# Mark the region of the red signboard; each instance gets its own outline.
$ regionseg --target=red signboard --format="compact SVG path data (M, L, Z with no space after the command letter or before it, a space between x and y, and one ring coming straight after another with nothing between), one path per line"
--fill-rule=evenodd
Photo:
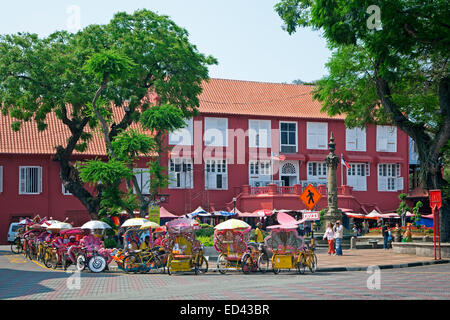
M437 206L439 210L440 209L442 205L441 194L441 190L430 190L429 193L430 204L431 208L435 208L433 207Z

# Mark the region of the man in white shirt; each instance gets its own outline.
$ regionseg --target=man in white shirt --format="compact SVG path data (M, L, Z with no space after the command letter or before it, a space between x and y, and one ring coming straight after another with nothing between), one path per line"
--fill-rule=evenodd
M334 236L336 243L336 255L342 255L342 243L344 227L341 224L340 220L337 220L334 227Z

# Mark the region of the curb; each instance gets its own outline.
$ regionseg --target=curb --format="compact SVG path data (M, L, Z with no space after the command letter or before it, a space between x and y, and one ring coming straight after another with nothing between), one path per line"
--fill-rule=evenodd
M413 267L423 266L430 265L443 264L450 263L450 260L432 260L434 261L415 262L393 265L395 264L381 265L366 266L358 267L339 267L321 268L317 268L316 272L333 272L354 271L366 271L371 267L377 267L380 269L393 269Z

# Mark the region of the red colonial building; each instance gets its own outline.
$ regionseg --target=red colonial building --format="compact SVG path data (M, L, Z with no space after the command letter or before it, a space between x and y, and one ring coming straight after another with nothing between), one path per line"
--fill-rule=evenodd
M233 210L234 206L241 212L252 212L259 209L298 210L306 209L299 197L304 187L312 183L324 196L327 192L327 170L324 160L328 152L328 141L332 131L336 142L336 154L346 160L350 168L339 166L337 173L339 207L349 212L368 213L374 209L390 213L398 207L398 194L408 191L408 135L395 127L370 125L364 129L346 129L343 115L331 117L321 112L321 104L313 100L310 86L216 79L203 84L203 92L200 96L199 116L187 121L187 127L169 135L167 143L173 147L164 164L169 169L170 185L163 193L168 195L164 208L173 214L180 215L191 212L201 205L206 211ZM89 219L88 213L78 200L64 190L59 175L59 165L52 161L55 145L64 144L69 132L54 116L48 118L49 128L44 132L38 134L35 123L26 123L18 134L11 130L9 117L0 116L0 243L5 243L8 225L22 217L31 217L37 214L62 220L66 217L78 224ZM86 152L75 154L74 160L105 156L105 149L102 137L97 135ZM136 165L136 173L139 182L145 191L151 177L141 170L150 159L141 159ZM327 206L327 200L325 195L318 204L316 210Z

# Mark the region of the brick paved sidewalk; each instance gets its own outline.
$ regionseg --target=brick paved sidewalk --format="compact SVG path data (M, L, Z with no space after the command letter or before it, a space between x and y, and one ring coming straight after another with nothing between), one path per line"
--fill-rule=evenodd
M342 256L330 256L325 252L317 252L319 271L322 270L345 268L355 269L356 268L366 268L370 266L406 266L409 264L417 265L421 263L429 264L430 263L434 263L434 257L425 257L413 255L395 253L391 250L377 249L354 249L352 250L344 250ZM444 260L441 262L448 261L448 260Z

